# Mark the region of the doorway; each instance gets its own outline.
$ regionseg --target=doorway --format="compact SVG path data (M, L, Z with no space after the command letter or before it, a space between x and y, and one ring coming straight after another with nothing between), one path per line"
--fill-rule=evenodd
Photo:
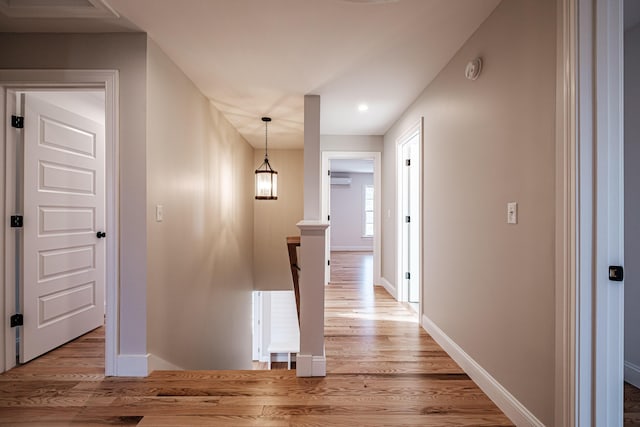
M330 231L330 237L331 251L348 251L373 252L374 222L374 207L375 197L373 177L374 164L372 159L332 159L330 163L330 183L329 214L331 226Z
M369 220L366 218L367 214L366 189L359 185L358 196L362 201L362 208L357 214L362 216L357 218L362 221L355 232L361 233L360 243L356 245L344 245L343 249L358 249L358 245L364 245L363 241L372 240L373 256L373 265L372 280L373 284L380 283L381 272L380 268L381 236L380 216L381 206L380 196L381 180L381 152L356 152L322 151L321 205L321 217L331 223L331 200L332 188L331 179L332 175L331 166L334 161L344 164L362 165L370 162L373 166L373 186L370 190L372 198L372 203ZM343 174L334 174L334 181L339 185L354 184L353 178ZM331 260L331 239L327 235L326 242L326 260ZM325 284L328 284L331 276L331 267L329 261L325 268ZM367 228L374 234L367 237ZM328 233L333 232L329 226Z
M117 356L118 328L118 229L117 216L118 202L117 135L117 71L32 70L28 71L1 70L0 75L0 109L7 118L19 112L20 102L16 95L32 95L38 91L40 97L54 97L64 92L82 93L87 96L97 96L102 107L101 119L104 123L104 150L102 179L104 206L102 219L98 219L98 207L78 208L70 205L62 209L47 201L36 209L36 221L24 217L24 221L36 226L35 237L61 235L59 227L67 227L72 241L83 234L92 236L92 242L103 249L94 249L79 243L66 247L74 249L48 253L39 252L37 258L38 269L31 271L38 279L57 280L62 277L87 275L97 256L104 259L101 275L104 285L93 284L93 278L72 286L72 291L62 291L61 296L71 296L72 309L68 313L69 301L53 293L36 297L38 322L46 318L52 324L54 319L67 317L71 314L85 315L91 305L94 309L94 318L100 318L105 327L105 375L118 375ZM22 238L16 228L7 223L0 231L3 244L0 248L4 262L0 267L0 275L6 279L0 309L6 319L21 311L23 294L20 288L16 289L16 282L22 282L22 262L16 263L16 254L22 252ZM1 153L0 163L5 169L5 181L0 187L0 191L4 200L5 217L25 214L17 208L22 208L23 188L18 186L16 154L21 143L22 136L8 119L0 125L6 151ZM46 169L50 193L74 193L57 185L73 183L77 193L91 193L95 189L87 186L98 186L98 174L81 165L67 165L54 159L42 159L37 165L36 182L42 187ZM16 338L24 335L24 326L11 327L8 321L0 331L0 372L16 367ZM50 147L55 156L66 151L75 153L80 160L91 157L86 149L93 150L93 145L75 145L79 140L74 140L70 146L62 147L51 141ZM76 178L87 178L80 184L69 180L69 174L77 173ZM57 132L65 132L70 129L54 120L50 123L59 124ZM91 233L87 230L91 225L104 227ZM87 106L83 111L84 115L91 114ZM45 222L44 213L50 214ZM98 231L105 234L98 237ZM32 184L23 186L28 189Z
M408 129L397 141L397 149L396 153L397 165L397 217L398 240L397 244L398 300L402 302L406 302L419 314L420 308L422 288L421 284L422 228L422 185L421 181L422 173L421 158L422 136L422 121Z

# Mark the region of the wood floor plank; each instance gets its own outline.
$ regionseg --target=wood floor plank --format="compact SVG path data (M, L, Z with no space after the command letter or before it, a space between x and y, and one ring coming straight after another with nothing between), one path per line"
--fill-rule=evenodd
M0 425L55 425L226 426L432 426L508 426L513 424L425 331L418 324L415 313L392 298L383 288L371 286L371 274L364 266L371 266L371 253L332 253L332 281L326 288L325 326L327 367L327 376L323 378L298 378L294 370L283 369L243 371L155 371L146 378L108 378L104 376L104 328L100 328L27 364L0 375Z

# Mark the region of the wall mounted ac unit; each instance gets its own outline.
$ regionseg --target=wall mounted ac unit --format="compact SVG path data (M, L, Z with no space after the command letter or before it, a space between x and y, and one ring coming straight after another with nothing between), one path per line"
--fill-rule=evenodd
M349 177L333 177L332 175L331 180L331 185L343 185L343 186L347 185L351 185L352 179Z

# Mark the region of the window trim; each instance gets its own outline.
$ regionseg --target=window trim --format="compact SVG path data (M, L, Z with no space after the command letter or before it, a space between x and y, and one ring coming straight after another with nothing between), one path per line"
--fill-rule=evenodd
M371 212L373 217L375 214L375 188L374 184L362 184L362 227L361 234L362 238L373 238L375 231L375 218L372 218L371 226L374 230L371 234L367 234L366 230L367 228L367 223L366 219L367 215L367 212ZM372 188L373 194L372 201L372 205L373 205L371 210L366 210L367 194L367 188Z

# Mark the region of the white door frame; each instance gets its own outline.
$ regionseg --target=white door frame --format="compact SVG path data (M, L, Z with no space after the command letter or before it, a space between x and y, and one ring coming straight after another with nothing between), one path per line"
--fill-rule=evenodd
M330 192L330 181L327 177L326 173L330 168L330 161L336 159L349 159L374 160L374 235L373 276L375 284L381 283L381 215L381 152L362 152L352 151L348 152L334 151L321 151L321 175L320 179L321 187L321 218L326 218L328 214L328 203ZM327 239L330 246L330 238ZM331 280L327 276L326 281Z
M624 258L623 187L623 0L563 0L559 3L558 26L557 144L556 287L556 425L575 426L607 425L621 427L623 411L623 338L624 284L608 281L608 265L621 265Z
M403 277L404 270L402 266L403 256L403 216L401 204L402 200L403 180L403 169L404 159L402 153L402 147L417 135L418 139L419 176L418 193L419 196L418 201L419 210L418 227L419 232L418 239L418 247L420 248L419 259L419 265L424 266L423 257L424 252L423 237L423 181L424 177L423 172L423 119L422 117L415 123L403 132L396 140L395 160L396 170L396 216L397 222L396 229L396 253L397 261L396 277L397 283L396 288L398 301L407 302L409 291L407 286ZM422 320L423 288L423 271L420 269L417 280L419 285L419 315L420 323Z
M119 230L118 226L119 198L119 177L118 74L118 70L0 70L0 118L0 138L9 153L0 149L0 167L4 169L2 175L6 177L6 185L0 185L0 198L5 201L2 206L4 213L3 218L8 219L11 214L12 205L8 201L13 201L15 196L14 174L8 168L6 161L12 147L15 134L12 128L7 127L7 118L12 114L6 109L8 91L46 90L88 88L105 89L106 209L105 213L107 238L106 242L106 268L105 297L106 302L105 339L105 375L110 376L117 375L117 360L119 336L119 306L118 302L119 286ZM12 262L15 257L14 239L7 219L4 226L0 228L0 239L3 243L0 247L0 277L4 278L4 303L0 305L1 319L7 319L15 312L15 273ZM15 331L6 321L4 327L0 327L0 371L11 369L16 363Z

